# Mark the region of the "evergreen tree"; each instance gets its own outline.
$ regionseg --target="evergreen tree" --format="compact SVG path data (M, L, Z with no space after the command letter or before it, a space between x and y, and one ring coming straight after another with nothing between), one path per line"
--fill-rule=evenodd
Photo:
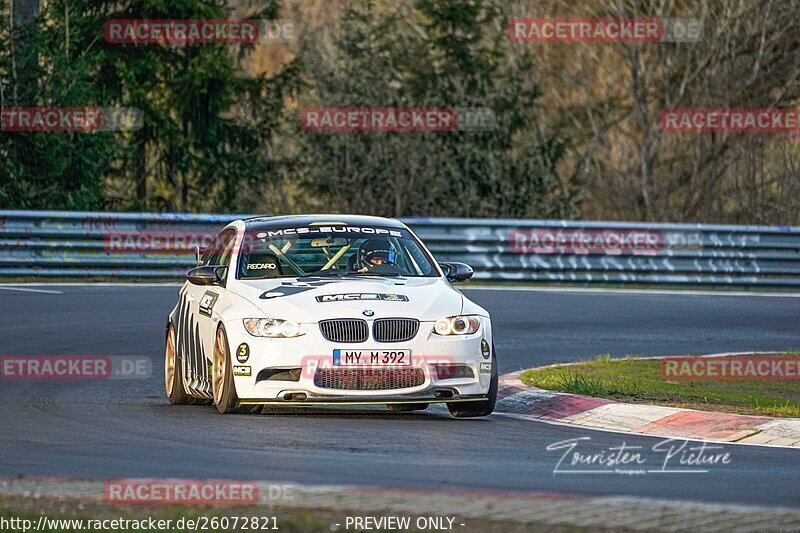
M23 37L33 39L30 49L41 66L15 103L6 99L4 105L90 106L135 108L143 112L143 128L130 133L3 133L0 147L7 156L0 166L0 201L7 207L107 208L132 210L237 211L241 188L271 178L277 163L269 156L269 144L285 114L284 100L292 92L293 67L272 78L244 73L239 65L252 46L223 44L129 44L107 43L102 35L105 21L119 19L188 19L199 20L231 18L227 4L218 0L135 0L121 4L113 0L51 0L37 21L18 35L6 35L8 45ZM278 5L269 1L251 17L258 20L277 17ZM13 61L0 56L2 72L10 72Z
M105 133L90 134L73 132L20 132L0 131L0 206L4 208L97 209L102 207L102 189L99 177L117 155L118 139ZM11 28L8 14L4 12L0 32L0 104L1 108L54 106L65 107L80 107L100 105L101 93L90 81L90 70L86 56L70 57L62 51L54 56L47 53L48 37L41 18Z

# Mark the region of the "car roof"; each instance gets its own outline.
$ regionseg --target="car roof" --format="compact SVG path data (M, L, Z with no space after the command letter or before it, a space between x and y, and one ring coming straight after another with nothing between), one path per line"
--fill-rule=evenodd
M389 228L406 229L405 225L399 221L394 219L373 216L353 215L312 214L308 215L270 216L252 217L244 220L247 230L265 230L289 227L302 227L311 225L340 223L351 226L371 226Z

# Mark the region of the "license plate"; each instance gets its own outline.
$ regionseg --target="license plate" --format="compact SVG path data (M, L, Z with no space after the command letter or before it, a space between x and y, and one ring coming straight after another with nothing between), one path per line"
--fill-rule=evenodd
M411 351L402 349L398 350L355 350L333 349L333 366L353 366L411 366Z

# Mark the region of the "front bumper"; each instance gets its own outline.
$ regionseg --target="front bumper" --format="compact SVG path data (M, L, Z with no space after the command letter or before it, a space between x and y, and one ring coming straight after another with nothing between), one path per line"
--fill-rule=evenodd
M348 344L331 342L323 337L317 324L303 324L305 335L289 339L274 339L251 336L240 321L225 322L225 326L230 346L231 364L237 371L234 376L236 392L242 404L322 405L413 403L438 403L482 400L488 392L491 378L490 368L494 361L494 353L485 358L482 352L482 341L492 345L490 320L483 317L481 326L475 334L464 336L440 336L433 333L433 322L421 322L416 338L406 342L378 343L371 338L362 343ZM411 350L411 369L419 369L424 377L417 386L376 390L359 390L322 387L315 384L315 375L319 369L340 369L332 365L334 349L353 350ZM466 366L472 370L472 377L441 377L436 370L436 365ZM258 379L262 371L299 369L299 379ZM404 367L380 367L388 372ZM245 351L249 354L246 360L236 355ZM242 344L248 345L246 350L241 349Z

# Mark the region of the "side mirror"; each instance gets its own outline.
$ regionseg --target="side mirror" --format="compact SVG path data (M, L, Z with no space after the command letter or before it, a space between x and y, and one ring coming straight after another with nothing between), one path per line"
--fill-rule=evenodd
M192 269L187 273L186 277L189 282L195 285L205 286L206 285L220 285L224 283L225 272L227 267L223 266L200 266Z
M194 249L195 257L196 261L196 265L199 266L201 263L201 251L199 246L195 244Z
M441 263L440 265L444 272L447 279L452 282L463 282L468 280L473 276L474 272L470 266L464 263L456 262L451 262L449 263Z

